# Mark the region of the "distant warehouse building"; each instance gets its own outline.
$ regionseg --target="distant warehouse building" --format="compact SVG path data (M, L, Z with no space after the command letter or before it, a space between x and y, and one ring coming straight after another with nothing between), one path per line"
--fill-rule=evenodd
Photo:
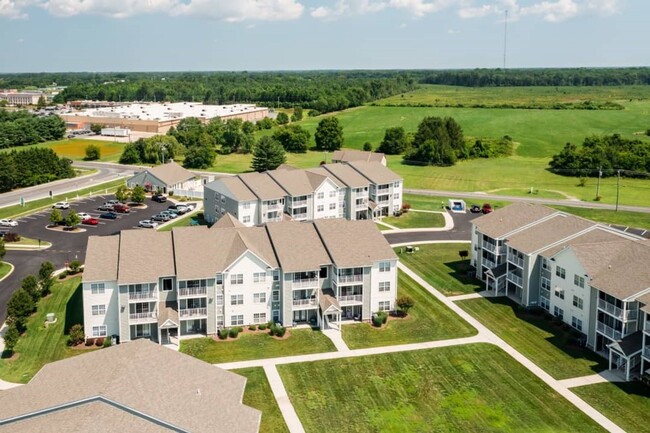
M41 97L46 95L41 92L19 92L12 89L7 91L0 91L0 101L7 101L8 104L13 105L36 105Z
M217 105L207 105L189 102L181 102L179 103L132 103L119 106L92 108L60 115L66 123L68 129L89 129L91 124L99 124L109 128L127 128L133 131L155 133L166 133L171 127L175 127L184 118L194 117L206 122L213 118L218 117L225 121L229 119L239 119L255 122L268 116L268 107L258 107L253 104Z

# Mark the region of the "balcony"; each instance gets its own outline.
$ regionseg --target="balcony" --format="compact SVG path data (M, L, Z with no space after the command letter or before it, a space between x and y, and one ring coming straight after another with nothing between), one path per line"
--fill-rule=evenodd
M189 318L194 317L207 316L207 308L203 307L205 308L193 308L179 309L179 317L182 318Z
M349 283L362 282L363 280L363 274L355 274L351 275L338 275L336 280L338 284Z
M516 274L509 272L507 275L507 280L510 281L516 285L523 288L523 278L516 275Z
M307 217L307 213L302 213L298 214L294 214L293 213L292 218L296 220L306 219Z
M650 318L647 318L643 329L647 334L650 334ZM650 344L650 338L648 341L648 344Z
M551 298L550 291L549 289L541 288L540 291L540 296L544 297L545 298L550 300Z
M523 269L524 265L524 259L512 254L508 254L507 259L510 262Z
M355 208L358 209L364 209L368 207L368 203L367 200L365 200L360 203L355 203Z
M597 322L597 331L610 338L617 341L622 339L622 332L602 323L603 322Z
M273 216L269 217L267 214L264 218L266 220L263 222L281 222L282 220L282 216L283 215L279 214L277 216Z
M308 279L293 280L292 282L292 286L294 289L299 288L307 288L314 287L318 286L318 278L306 278Z
M387 196L383 196L378 198L377 203L381 205L388 205L389 203L389 197Z
M158 295L156 291L142 291L140 292L130 292L128 293L128 297L129 301L155 301L158 299Z
M130 323L145 323L157 320L157 316L155 312L151 312L130 313L129 315L129 319Z
M637 310L630 310L626 311L602 299L598 299L598 308L603 311L615 317L624 321L633 320L637 319Z
M643 356L648 359L650 359L650 347L648 346L646 346L643 351Z
M290 202L292 208L297 208L307 206L307 201L306 199L304 200L299 200Z
M282 210L284 207L284 205L280 203L276 203L278 204L264 204L264 208L268 211L277 210Z
M340 296L337 298L339 302L340 305L344 305L361 304L363 301L363 297L362 293L357 295L346 295Z
M207 289L206 285L201 287L187 288L182 288L178 290L178 293L179 297L186 297L203 296L207 296Z
M305 299L293 299L292 304L295 310L296 309L304 309L313 308L317 306L317 302L316 298L309 298Z
M482 264L487 267L491 269L495 267L497 267L496 266L495 262L483 257L482 260Z
M482 248L488 251L492 252L496 254L497 248L496 244L488 243L490 242L483 241L482 244Z

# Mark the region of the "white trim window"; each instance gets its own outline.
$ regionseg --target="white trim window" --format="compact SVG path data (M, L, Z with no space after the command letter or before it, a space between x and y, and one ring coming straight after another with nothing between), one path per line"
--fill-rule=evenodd
M550 309L550 300L544 297L540 297L540 304L541 306L544 310L549 311Z
M251 219L251 217L249 216L243 216L242 218L242 222L245 223L250 223Z
M324 205L318 205L317 208L317 212L323 212L324 210Z
M390 290L390 281L387 281L383 282L379 282L379 292L389 292Z
M573 327L579 331L582 331L583 327L582 320L579 319L575 317L572 317L572 327Z
M266 317L266 313L254 313L253 316L253 323L258 324L262 323L266 323L267 321Z
M576 274L574 274L574 284L579 287L584 288L585 284L585 278Z
M100 326L93 326L92 329L92 336L95 337L102 337L107 335L107 327L106 325L102 325Z
M400 194L398 193L394 193L393 195L393 199L397 200L398 198L399 200Z
M230 284L235 285L239 285L243 284L243 274L231 274L230 277Z
M266 272L257 272L253 274L253 282L256 283L262 283L266 281Z
M248 210L246 209L250 209L251 203L249 202L245 202L242 207L244 208L242 209Z
M563 319L564 313L563 309L557 306L557 305L555 306L554 307L554 316L559 317L557 318Z
M573 306L574 306L582 310L583 308L583 303L584 303L583 299L575 295L573 297Z
M232 315L231 318L231 326L240 326L244 324L244 316L242 315Z
M337 192L334 190L333 190L329 192L329 197L332 198L336 197Z
M254 299L254 303L266 303L266 294L265 292L262 292L258 293L254 293L253 295Z
M564 294L564 289L559 287L556 287L554 290L554 295L559 298L562 299L564 299L565 295Z
M216 318L217 327L220 328L224 327L224 316L222 315L217 315Z
M379 301L378 307L379 305L379 311L389 311L391 310L390 301Z
M390 262L379 262L379 272L390 272L391 266Z
M330 203L329 206L329 210L335 210L336 208L336 203Z
M276 302L280 300L280 292L278 290L274 290L273 292L272 290L272 301Z
M324 199L324 192L318 192L317 195L317 199Z
M559 278L565 279L566 277L566 271L563 267L559 266L557 266L556 269L556 276L561 277Z
M244 297L243 294L239 294L237 295L231 295L231 305L243 305L244 301Z
M105 315L106 313L106 305L104 304L101 304L97 305L92 305L91 309L92 311L92 315L95 316Z
M105 283L91 283L91 294L104 294L105 292Z
M216 305L218 306L222 306L224 303L224 295L222 294L217 294L216 297Z

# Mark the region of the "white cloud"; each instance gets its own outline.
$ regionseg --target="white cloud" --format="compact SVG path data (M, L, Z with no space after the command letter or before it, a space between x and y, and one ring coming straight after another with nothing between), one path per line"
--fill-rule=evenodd
M405 10L417 17L420 17L429 13L435 13L463 2L458 0L435 0L431 1L419 0L389 0L389 6L393 8Z
M188 3L179 3L172 15L185 15L210 18L230 22L236 22L252 20L259 21L268 21L291 20L299 18L302 14L304 7L301 3L295 0L192 0Z
M549 22L561 22L582 14L597 13L603 15L610 15L620 11L620 0L545 0L526 5L520 5L518 0L503 0L490 2L478 5L473 1L468 0L459 8L458 13L461 18L478 18L490 15L498 15L503 16L505 11L508 11L509 20L516 21L526 16L539 17Z
M538 15L542 16L544 20L551 22L560 22L576 16L579 11L579 5L573 0L558 0L556 1L545 1L526 7L522 7L519 11L521 15Z
M460 31L452 29L448 29L447 33L451 35L459 34L460 32Z
M587 0L586 3L586 7L591 10L604 15L610 15L615 14L620 12L621 6L621 0Z
M87 14L107 16L115 18L125 18L136 15L153 13L166 12L177 5L177 0L73 0L48 0L41 3L41 6L55 16L66 17L78 15Z
M20 19L27 18L27 14L23 11L25 7L29 6L30 1L20 0L0 0L0 18L16 19Z
M310 15L315 18L326 19L335 19L344 16L360 15L370 13L377 12L384 9L386 7L386 3L382 1L360 0L338 0L332 7L324 6L320 6L312 9Z

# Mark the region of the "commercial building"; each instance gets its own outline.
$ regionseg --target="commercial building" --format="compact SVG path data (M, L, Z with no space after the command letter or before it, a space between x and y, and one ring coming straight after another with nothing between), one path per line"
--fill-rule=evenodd
M351 221L339 219L318 220L310 223L279 222L248 228L228 214L210 228L204 226L175 228L170 232L127 230L113 236L89 237L83 277L84 328L87 338L118 335L122 342L144 337L162 343L177 343L178 338L194 334L213 335L221 328L276 321L288 326L303 323L324 327L337 326L341 320L369 320L376 311L395 309L398 258L372 221Z
M477 268L477 275L494 294L508 296L522 306L542 308L583 334L583 341L586 346L609 359L610 369L619 369L627 380L650 367L650 252L650 240L543 206L521 203L516 203L472 221L472 264Z
M128 344L121 344L82 355L46 364L28 384L4 391L0 395L0 432L52 432L83 433L108 431L126 433L180 432L205 433L219 431L254 433L259 431L262 412L242 404L246 378L183 354L162 347L145 340Z
M46 95L42 92L19 92L15 89L11 89L6 91L0 91L0 101L7 101L11 105L36 105L41 97Z
M69 129L89 129L91 124L100 124L106 127L115 128L127 128L133 131L164 134L172 127L176 126L182 119L192 117L197 118L204 122L217 117L225 121L229 119L240 119L254 122L268 116L268 108L257 106L253 104L218 105L207 105L190 102L181 102L177 103L133 103L86 109L60 114Z
M202 196L203 184L201 177L197 176L177 163L170 161L168 163L142 170L127 180L127 185L130 189L137 185L141 186L147 191L160 192L165 194L172 193L176 195L195 196Z
M326 164L317 168L304 170L285 167L261 173L248 173L218 179L204 187L204 214L207 222L215 222L228 213L232 215L245 225L252 226L287 219L298 221L308 221L326 218L344 218L352 220L372 219L390 214L401 209L403 179L379 162L353 162L346 164Z

